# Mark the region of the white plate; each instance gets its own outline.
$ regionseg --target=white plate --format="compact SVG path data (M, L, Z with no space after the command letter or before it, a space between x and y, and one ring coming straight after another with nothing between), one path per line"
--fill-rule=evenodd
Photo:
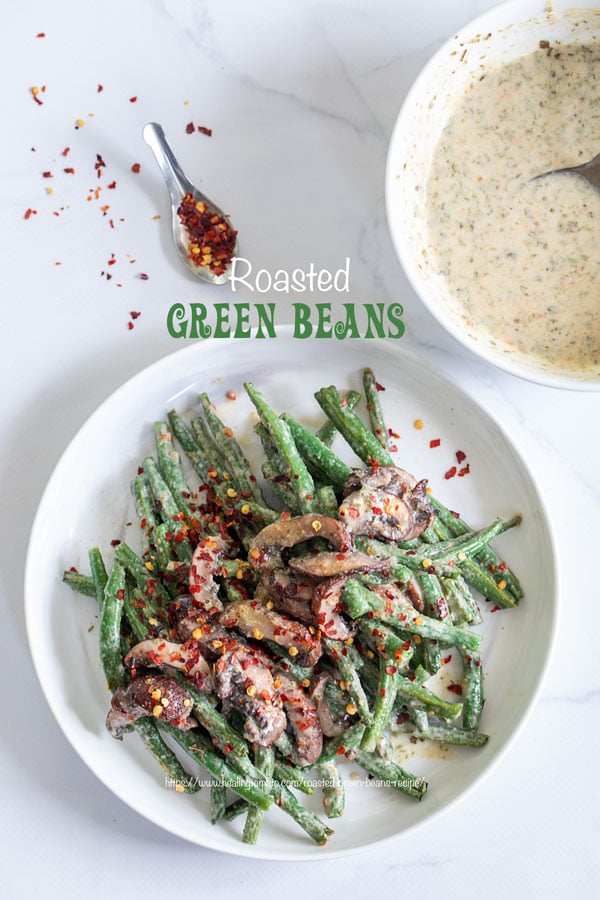
M296 340L285 330L276 339L197 343L158 362L128 381L93 414L66 450L47 486L32 531L26 569L25 589L28 635L37 673L55 717L75 750L104 784L133 809L165 829L199 845L240 855L276 859L317 859L351 852L406 831L430 818L470 789L501 755L532 705L549 656L556 620L557 577L553 542L542 501L526 464L504 434L474 400L389 342L344 342ZM251 406L241 387L249 379L262 389L278 411L286 410L315 426L323 419L312 392L325 384L360 388L360 370L370 364L386 390L381 395L389 425L399 433L397 461L420 477L429 477L435 496L461 512L474 528L519 511L525 516L521 528L501 536L494 544L520 575L527 596L518 609L485 615L483 651L487 699L480 728L492 738L483 749L452 748L436 753L422 745L403 766L429 781L429 791L420 803L385 788L369 788L364 779L350 780L356 768L349 764L346 813L332 824L336 832L326 847L316 847L292 820L274 808L267 814L257 847L245 846L240 839L241 821L210 825L207 788L192 797L165 789L161 773L133 734L120 743L110 737L103 726L109 702L98 656L95 601L75 594L61 582L62 570L73 565L88 572L87 549L97 544L111 560L110 540L120 536L137 545L128 485L139 463L153 448L152 424L174 406L184 413L194 406L198 391L207 390L223 415L253 447ZM443 479L459 449L466 453L471 472L463 478ZM239 394L235 402L224 398L230 388ZM429 440L440 437L441 446L430 450ZM319 811L320 799L316 794L310 803ZM416 418L424 422L422 430L413 428Z

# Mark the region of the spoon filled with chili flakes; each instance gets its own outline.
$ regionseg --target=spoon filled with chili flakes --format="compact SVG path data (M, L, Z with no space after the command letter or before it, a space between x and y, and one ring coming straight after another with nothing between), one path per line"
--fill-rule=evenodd
M153 152L165 180L171 201L173 236L176 247L187 268L197 277L206 282L222 285L228 281L231 260L237 253L237 231L233 230L227 216L189 181L183 172L167 141L162 127L155 123L147 123L143 130L143 138Z

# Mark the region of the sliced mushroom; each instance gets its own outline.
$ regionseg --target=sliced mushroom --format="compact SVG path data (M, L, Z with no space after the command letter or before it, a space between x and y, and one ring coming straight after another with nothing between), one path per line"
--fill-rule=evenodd
M280 669L276 669L274 678L288 721L293 732L297 750L296 762L300 765L310 765L315 763L321 754L323 746L323 732L319 718L317 704L292 678Z
M341 593L348 577L343 576L338 578L326 579L315 586L313 593L312 609L315 623L324 635L334 640L347 640L355 634L356 625L346 622L342 614L343 610L341 598Z
M214 579L216 567L221 557L228 550L228 543L222 538L218 536L207 536L200 539L195 548L190 565L189 582L189 592L199 608L208 612L218 611L222 609L222 603L218 596L218 585Z
M248 556L250 562L259 571L283 566L281 551L304 541L317 537L325 538L335 550L348 550L351 546L351 538L343 524L328 515L307 514L287 519L281 519L263 528L250 542Z
M158 638L145 640L134 646L127 654L124 660L125 664L131 668L155 666L160 668L166 667L183 672L199 689L207 691L212 690L212 672L211 667L202 654L200 643L194 639L181 644Z
M287 569L276 568L265 573L260 579L254 593L254 598L264 603L270 602L277 610L310 625L313 621L311 606L313 591L313 585L301 581Z
M159 674L148 674L133 680L126 688L117 689L112 698L111 707L106 720L106 728L115 739L122 740L125 730L139 718L149 714L182 730L189 730L198 724L192 716L192 701L187 691L172 679Z
M256 600L250 601L237 601L229 604L218 617L218 623L229 629L234 628L249 638L260 641L264 639L269 640L283 647L298 665L310 667L316 664L321 654L321 645L318 635L301 623L272 609Z
M343 720L336 720L331 710L326 694L326 686L331 680L331 676L327 673L320 673L313 681L309 690L309 694L316 703L319 722L324 736L329 737L339 736L348 728L348 716Z
M214 667L215 689L226 707L231 706L239 710L245 718L244 736L248 741L268 747L274 743L284 730L287 720L270 669L252 648L237 642L219 658Z
M388 571L391 564L391 559L383 559L357 551L343 552L330 552L324 551L311 555L293 558L289 562L289 568L294 574L317 580L342 576L350 576L357 573L371 571Z
M377 468L354 472L349 476L344 492L344 499L339 509L340 517L352 535L361 534L393 542L412 540L422 534L435 518L437 512L428 499L426 494L427 480L417 481L411 474L396 466L381 466Z

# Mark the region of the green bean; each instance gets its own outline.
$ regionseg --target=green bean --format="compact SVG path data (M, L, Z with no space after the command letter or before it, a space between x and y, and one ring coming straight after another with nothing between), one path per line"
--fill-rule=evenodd
M200 397L207 423L217 444L221 450L229 467L230 472L242 491L249 492L258 504L264 504L264 499L251 468L250 464L234 435L232 429L225 425L215 411L208 394L202 393Z
M337 499L333 488L328 484L324 485L320 485L316 490L316 498L317 508L320 513L324 515L328 515L337 519L338 507Z
M374 435L383 448L390 450L387 427L385 421L382 407L379 396L379 388L373 372L369 367L363 370L363 386L365 393L366 404L372 431Z
M104 603L104 598L106 586L108 579L108 574L99 548L95 547L90 549L88 554L89 558L91 572L99 611L102 614Z
M301 828L319 845L323 845L327 842L333 831L323 823L310 809L303 807L287 787L274 779L272 794L276 804L294 819Z
M517 605L524 595L523 590L516 575L500 558L491 546L485 546L477 555L477 560L489 570L499 571L506 582L508 590L512 594L514 601L513 605ZM472 530L460 516L455 515L436 498L431 497L430 500L435 507L438 513L437 521L444 525L450 535L459 536Z
M315 395L318 403L353 450L366 465L371 465L375 462L381 465L392 465L393 461L388 450L382 446L377 439L367 428L359 417L352 411L342 405L337 391L334 385L320 389Z
M180 455L174 446L173 435L169 425L164 421L155 422L154 428L159 470L179 509L189 517L193 517L195 510L195 505L190 503L191 493L182 468Z
M281 761L276 758L272 775L279 781L289 787L292 787L310 796L315 792L311 782L304 777L304 775L300 769L287 761Z
M483 670L481 656L477 653L469 653L463 649L460 649L463 662L462 696L463 700L463 727L468 730L475 730L479 727L484 701Z
M345 793L343 780L334 761L329 761L318 764L317 768L323 784L322 790L323 794L323 806L325 813L328 818L337 818L343 815L345 803Z
M501 519L497 519L494 523L486 528L476 532L471 532L463 536L429 546L427 555L432 561L446 563L451 560L461 559L465 556L476 556L487 543L494 537L508 530L521 524L522 517L518 515L505 522Z
M149 615L159 615L159 607L166 607L169 601L169 595L156 576L125 542L120 542L115 551L115 555L143 592Z
M166 731L186 752L193 759L236 794L254 805L266 810L272 805L271 797L258 783L244 777L240 777L227 761L222 758L215 750L209 738L201 734L198 730L182 731L166 723L161 723L160 727Z
M130 486L139 522L142 544L142 556L149 555L153 542L153 530L160 520L157 514L148 478L144 473L135 476L131 482Z
M291 483L303 513L315 512L315 488L313 480L297 449L288 426L270 407L261 393L251 383L245 383L244 386L260 417L262 422L277 445L280 454L290 467Z
M145 640L148 634L155 631L145 614L146 605L144 596L140 589L136 587L132 588L126 583L124 599L124 614L137 643Z
M462 575L457 579L441 579L440 581L444 597L452 623L459 626L465 624L476 625L482 623L482 616L476 601Z
M475 730L470 730L456 726L427 723L427 728L423 730L416 728L409 723L404 723L400 725L391 725L391 731L396 732L410 733L412 737L423 740L429 740L439 743L459 746L482 747L489 741L489 736Z
M318 763L322 764L340 759L347 754L351 755L359 745L361 741L366 727L363 722L355 722L339 736L330 738L325 741Z
M315 434L323 444L330 448L339 432L329 418L319 429ZM351 410L355 407L360 399L360 395L358 391L354 390L349 390L341 399L342 404Z
M133 726L143 742L147 749L159 764L165 775L169 785L179 790L183 789L187 794L194 794L200 789L197 782L183 767L173 752L164 741L153 719L149 717L143 717L135 721ZM165 724L161 726L171 733L179 730Z
M380 656L379 675L379 681L372 713L372 720L367 727L360 745L362 750L369 752L375 751L378 741L386 726L396 700L398 674L396 666L390 664L388 660Z
M345 463L329 448L318 439L311 431L288 414L284 413L281 418L288 426L297 448L303 459L320 473L321 480L325 481L331 485L336 493L341 493L352 470L349 466Z
M345 655L341 651L340 642L324 638L323 643L327 652L333 660L342 678L347 684L347 690L355 705L359 715L367 723L372 722L372 714L369 706L369 702L361 683L359 673L352 659Z
M113 692L118 688L125 687L129 680L128 675L122 660L120 632L123 609L125 586L125 569L116 561L112 568L105 587L103 608L100 629L100 656L109 691Z
M383 623L407 633L440 640L451 645L463 646L471 650L477 650L481 642L481 636L438 620L423 615L408 604L402 606L393 613L388 613L385 600L353 579L349 579L342 592L342 599L345 603L352 618L357 618L372 611L378 615Z
M62 578L63 582L69 586L74 591L83 595L96 598L96 588L92 577L73 570L64 570Z
M502 608L511 608L515 606L516 602L513 595L507 590L500 587L489 573L480 567L472 560L468 558L460 562L459 568L466 582L477 590L487 599L493 602Z
M265 784L265 789L267 793L271 793L273 785L272 779L275 761L275 754L273 749L255 745L254 748L254 760L256 767L261 774ZM249 809L243 831L243 842L249 844L256 844L264 816L264 811L258 807L254 806Z
M358 748L355 752L354 761L374 777L384 782L389 786L398 790L420 801L427 790L427 784L423 779L408 772L392 761L383 759L375 754L368 753Z
M213 779L210 789L211 824L215 824L225 815L227 804L227 787L221 780Z

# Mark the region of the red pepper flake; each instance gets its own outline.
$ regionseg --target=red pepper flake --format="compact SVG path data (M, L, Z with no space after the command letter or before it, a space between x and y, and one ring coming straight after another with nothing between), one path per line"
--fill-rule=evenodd
M187 134L191 134L195 132L195 127L193 122L189 122L186 126L185 131Z
M447 687L448 691L458 695L462 695L462 687L460 684L450 683Z
M375 385L376 389L378 392L382 392L386 390L386 388L379 383L380 382L375 381Z
M97 88L97 92L102 92L104 89L102 84L98 84Z
M52 172L50 171L44 171L42 174L44 178L52 178L53 176Z
M44 32L39 32L41 33L36 34L36 38L43 38L46 36Z
M445 472L444 479L448 480L452 478L457 474L457 469L455 465Z
M399 725L401 725L408 721L410 717L408 712L402 712L397 716L396 723ZM414 679L414 674L413 677Z
M388 432L388 436L393 438L396 439L400 439L400 435L394 431L393 432L392 428L388 427L387 432Z
M492 613L494 613L500 610L502 608L498 605L493 606L490 611Z
M429 445L431 449L439 447L441 443L441 439L437 438L438 439L431 439Z
M115 539L111 540L111 546L114 547L118 546L121 542L122 541L118 539Z
M141 315L141 312L139 311L130 311L129 316L130 314L131 319L135 320L136 319Z
M498 566L498 569L503 572L506 572L507 570L507 566L505 562L501 562Z
M115 189L117 184L116 181L114 181L107 185L108 190L109 189Z
M137 96L134 96L129 98L129 102L134 103L138 100Z
M459 451L456 451L456 459L459 464L463 462L466 458L466 454L461 450L457 450Z
M132 172L136 174L138 174L139 173L141 169L141 165L138 163L134 163L131 168Z
M28 208L25 213L24 215L24 219L27 220L33 215L37 214L37 210L31 209L33 208Z
M186 229L189 237L188 255L195 266L202 267L208 267L213 275L219 276L225 272L232 258L236 242L237 232L232 229L226 219L218 215L201 201L196 201L189 191L184 197L178 209L178 213L180 220Z
M229 400L233 401L237 400L237 393L233 390L228 390L226 393L226 398Z
M72 167L68 167L63 169L63 171L67 174L75 174L75 169Z
M70 151L70 147L65 147L61 154L64 157L66 157Z
M134 325L132 321L128 321L127 324L127 326L128 330L132 330L134 327Z
M444 665L448 664L451 660L452 659L452 655L450 654L442 659L442 664Z
M197 130L201 133L208 136L212 136L212 129L209 128L205 126L197 126Z
M140 279L145 281L149 279L149 278L148 274L141 272L138 277L140 278Z
M461 468L458 472L458 476L460 477L464 477L466 475L470 473L470 468L469 464L466 464L465 466Z

